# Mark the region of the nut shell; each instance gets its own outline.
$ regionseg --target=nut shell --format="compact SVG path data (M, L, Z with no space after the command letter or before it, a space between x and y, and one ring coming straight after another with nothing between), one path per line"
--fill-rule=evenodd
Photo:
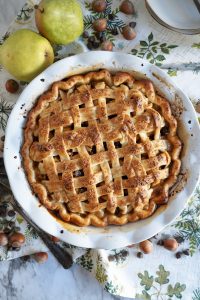
M33 256L33 257L35 260L36 261L41 264L47 261L48 257L48 253L46 252L37 252L39 253L35 253Z
M94 21L93 25L93 29L98 32L101 32L105 30L107 26L107 20L104 18L100 19L98 19Z
M146 254L148 254L152 252L153 250L153 246L152 242L148 241L150 240L146 240L144 241L140 243L139 242L139 246L142 252Z
M112 51L113 50L113 46L112 42L108 41L104 41L101 46L101 49L105 51Z
M19 86L18 82L12 79L10 79L6 81L5 87L8 92L13 94L17 92L19 88Z
M20 247L24 244L25 240L25 236L22 234L18 232L19 233L13 233L9 238L9 244L13 247Z
M0 246L6 246L8 243L8 238L6 234L4 233L0 233Z
M179 245L177 241L175 240L177 239L172 238L164 240L164 246L167 250L172 251L176 251Z
M135 13L135 11L133 3L129 0L124 0L121 4L119 10L120 8L120 11L128 15L131 15Z
M103 12L106 8L106 1L104 0L94 0L92 3L92 7L93 11L98 12Z
M136 37L136 33L133 28L128 25L127 25L123 27L122 32L123 37L127 40L132 40Z

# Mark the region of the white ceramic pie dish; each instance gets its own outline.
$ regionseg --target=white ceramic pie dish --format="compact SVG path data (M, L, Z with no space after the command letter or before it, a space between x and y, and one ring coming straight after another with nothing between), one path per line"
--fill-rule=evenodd
M192 194L198 181L200 166L200 131L199 126L193 106L188 98L173 82L170 77L157 67L147 62L129 54L99 51L89 52L69 57L55 63L33 80L25 89L19 98L10 116L7 126L4 153L5 166L13 193L18 202L32 220L41 228L48 233L58 237L65 242L78 246L84 247L109 249L121 247L136 243L151 237L160 231L171 222L182 210L187 200ZM184 148L182 160L182 174L183 174L176 188L179 192L171 196L167 206L158 209L156 213L149 218L135 223L131 223L121 226L109 226L105 228L101 228L89 227L83 228L67 224L59 221L49 213L45 207L41 206L37 198L33 195L23 170L20 152L23 139L23 127L26 120L24 117L34 104L38 96L48 89L53 82L64 78L73 74L81 73L99 68L106 68L112 71L120 70L135 71L135 75L140 77L142 73L151 79L158 91L166 97L171 103L175 113L180 115L179 128L179 135L184 144Z

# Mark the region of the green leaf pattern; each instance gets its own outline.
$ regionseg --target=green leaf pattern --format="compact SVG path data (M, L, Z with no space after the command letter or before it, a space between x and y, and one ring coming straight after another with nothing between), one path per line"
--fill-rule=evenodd
M190 255L192 256L196 251L200 245L200 188L198 187L195 192L193 197L189 200L187 207L185 208L178 219L174 224L173 226L178 230L177 233L186 240L190 241L189 242Z
M193 293L192 300L200 300L200 287L196 289L193 291Z
M3 131L5 131L6 126L8 119L10 113L13 107L14 106L10 104L0 97L0 129Z
M152 41L154 40L154 36L152 32L148 35L147 40L140 40L140 48L138 49L135 48L131 50L131 53L141 58L145 58L150 61L149 62L158 66L161 66L163 61L167 60L164 54L170 54L170 51L175 48L179 46L175 45L167 45L167 43L161 43L157 41Z
M97 256L96 269L96 279L102 284L104 284L107 280L108 276L107 275L106 270L103 264L102 263L102 259L100 255Z
M170 277L170 272L165 270L164 266L159 264L158 271L156 271L156 277L152 276L154 275L149 275L149 272L145 269L144 274L140 273L139 272L138 276L140 280L140 285L145 287L142 291L142 294L136 294L137 299L150 300L160 300L169 299L167 300L178 298L176 299L180 299L182 298L182 294L185 290L186 289L186 285L185 284L181 284L177 281L174 286L172 284L166 285L168 284L170 280L169 275Z
M80 257L75 261L88 271L91 272L93 268L93 262L91 254L91 250L89 249L88 249L85 254Z

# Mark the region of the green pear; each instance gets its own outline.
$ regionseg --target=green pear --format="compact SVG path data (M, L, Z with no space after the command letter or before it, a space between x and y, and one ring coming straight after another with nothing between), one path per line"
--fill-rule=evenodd
M83 16L81 8L79 3L75 0L42 0L39 4L34 7L36 8L35 15L35 19L37 27L40 33L50 41L53 43L65 45L72 42L82 34L84 26L83 23Z
M11 74L17 79L23 81L30 81L50 65L54 62L54 56L53 49L51 45L47 39L32 31L27 29L20 29L15 32L8 37L2 46L0 46L0 64Z

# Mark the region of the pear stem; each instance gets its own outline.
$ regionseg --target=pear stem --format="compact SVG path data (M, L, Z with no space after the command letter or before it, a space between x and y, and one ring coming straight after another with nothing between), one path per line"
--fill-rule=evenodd
M39 6L40 5L35 5L34 8L37 9L42 13L44 13L44 8L40 9Z

